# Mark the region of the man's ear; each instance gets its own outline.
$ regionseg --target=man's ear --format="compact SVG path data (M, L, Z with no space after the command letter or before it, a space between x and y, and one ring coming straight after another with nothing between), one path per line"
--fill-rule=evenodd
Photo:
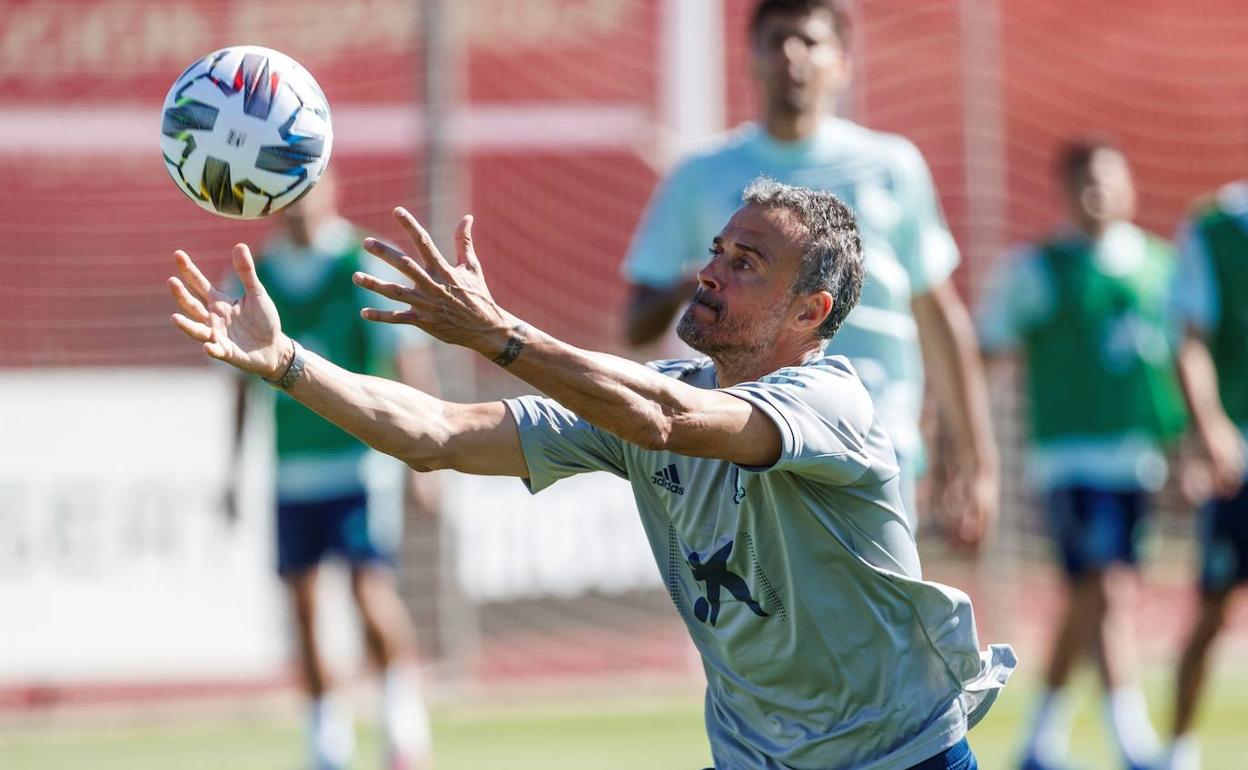
M819 291L805 295L799 299L796 308L798 312L796 321L799 329L806 330L813 330L819 327L830 315L834 306L834 299L831 293L826 291Z

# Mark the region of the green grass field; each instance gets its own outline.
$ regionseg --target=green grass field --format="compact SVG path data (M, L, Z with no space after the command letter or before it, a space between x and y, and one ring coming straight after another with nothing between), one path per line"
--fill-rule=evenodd
M701 697L694 691L646 697L537 699L482 706L444 706L434 712L438 770L536 770L581 769L602 770L698 770L710 763L701 724ZM165 716L159 726L26 728L0 733L0 769L21 770L301 770L300 730L294 719L207 719L180 725ZM1204 712L1201 731L1206 770L1248 767L1248 669L1240 668L1233 674L1219 672ZM987 719L970 736L984 770L1010 768L1032 690L1029 680L1014 681ZM1078 750L1073 767L1091 770L1118 768L1103 733L1099 703L1086 680L1080 690L1080 703L1072 746ZM363 729L356 770L381 768L376 732ZM1147 682L1159 725L1167 709L1163 699L1169 686L1162 675L1152 675Z

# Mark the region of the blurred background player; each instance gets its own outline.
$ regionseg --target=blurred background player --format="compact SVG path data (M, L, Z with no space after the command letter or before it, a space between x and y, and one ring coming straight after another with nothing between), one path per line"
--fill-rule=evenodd
M1181 260L1172 305L1185 337L1179 355L1179 371L1197 437L1209 460L1214 498L1201 513L1200 530L1202 557L1199 612L1180 659L1173 716L1173 741L1162 767L1172 770L1195 770L1201 764L1193 732L1196 708L1203 689L1211 647L1225 623L1229 600L1234 587L1248 579L1248 495L1243 484L1245 468L1244 438L1248 427L1248 307L1242 299L1248 292L1248 181L1241 180L1222 187L1212 199L1199 204L1190 220L1180 230L1177 241Z
M960 255L945 223L926 164L916 147L901 137L872 131L834 115L835 100L849 86L849 17L841 4L832 0L764 0L755 7L750 26L754 71L763 95L760 122L743 125L677 165L654 194L636 232L622 269L631 291L626 323L629 344L645 345L661 338L696 287L695 269L706 261L706 246L739 204L742 189L760 173L785 183L832 191L855 210L862 234L868 276L861 300L827 350L850 358L880 411L901 463L911 524L915 524L914 485L924 465L919 422L924 389L924 360L933 371L941 403L952 422L959 455L950 489L960 516L951 531L962 543L978 543L998 505L998 461L972 323L951 279Z
M1017 350L1024 360L1030 409L1029 478L1042 494L1067 580L1065 605L1055 633L1040 702L1026 738L1022 767L1031 770L1059 767L1068 737L1062 700L1074 664L1086 654L1095 662L1108 697L1109 724L1128 768L1144 768L1155 758L1158 742L1137 683L1136 651L1128 616L1137 583L1137 546L1152 494L1163 485L1168 471L1164 448L1183 428L1185 411L1173 370L1173 349L1166 331L1167 292L1176 265L1170 245L1133 225L1136 195L1126 156L1107 140L1091 139L1072 142L1060 151L1057 171L1073 227L1009 256L982 296L978 319L983 346L988 355Z
M303 685L311 701L308 728L309 750L315 770L340 770L349 766L354 752L353 719L344 687L336 687L317 627L320 614L317 585L321 563L334 556L349 566L351 592L362 622L366 650L382 674L381 724L386 744L388 770L407 770L429 767L430 739L428 721L415 669L415 634L406 607L401 603L390 561L401 525L403 477L412 475L400 464L370 449L283 393L276 393L272 408L275 422L278 571L286 587L293 612ZM335 180L328 173L306 198L277 215L283 229L270 240L257 263L258 272L284 319L305 345L361 373L413 375L412 351L399 351L394 328L366 322L358 315L366 294L351 282L354 271L389 269L362 249L360 232L337 212ZM237 390L235 460L237 464L252 378L240 379ZM410 483L418 503L423 499L414 477ZM229 474L237 485L239 472Z

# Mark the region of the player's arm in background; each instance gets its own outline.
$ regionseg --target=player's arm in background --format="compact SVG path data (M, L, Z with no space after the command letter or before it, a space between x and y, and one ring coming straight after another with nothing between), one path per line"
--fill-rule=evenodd
M1057 296L1053 281L1040 253L1034 246L1026 245L1011 250L996 261L977 299L974 317L976 331L989 378L993 383L1001 383L1011 360L1016 361L1026 335L1039 324L1047 320L1057 308Z
M227 521L232 523L237 521L241 513L242 497L244 446L246 441L250 411L254 405L253 382L235 371L230 379L231 415L229 453L227 457L222 504ZM226 292L240 295L243 289L232 272L221 277L221 284Z
M222 503L227 520L231 523L237 521L239 514L242 472L242 457L247 415L249 406L249 382L241 376L234 376L231 385L232 402L230 452L227 462L224 495Z
M959 260L957 248L944 220L929 172L917 149L909 144L902 156L904 202L909 244L898 252L910 258L909 271L914 289L911 306L918 330L925 370L930 373L941 410L951 424L959 459L953 478L956 509L965 513L952 524L951 536L962 545L977 546L983 539L995 520L999 506L1000 486L999 455L992 427L987 387L971 317L951 278Z
M1220 399L1216 368L1206 340L1208 332L1218 325L1221 312L1215 274L1201 236L1189 225L1185 225L1176 237L1179 259L1171 306L1182 337L1177 358L1178 374L1198 441L1209 459L1214 495L1224 499L1234 497L1242 486L1245 469L1245 460L1241 432L1226 413Z
M696 267L692 269L686 266L700 266L709 243L697 243L696 216L692 209L698 193L696 175L687 163L679 166L657 187L635 232L622 268L628 287L628 304L626 310L626 340L630 346L643 346L659 340L671 325L674 318L686 305L697 286Z

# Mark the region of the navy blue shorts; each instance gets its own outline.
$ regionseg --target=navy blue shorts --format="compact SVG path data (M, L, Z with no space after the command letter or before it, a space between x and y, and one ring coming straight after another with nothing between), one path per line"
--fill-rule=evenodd
M913 766L910 770L978 770L977 761L967 741L964 737L960 742L923 762Z
M1208 595L1219 595L1248 580L1248 484L1233 499L1212 501L1200 512L1200 539L1202 554L1200 584L1202 592Z
M1062 564L1068 577L1075 578L1103 569L1115 563L1133 565L1138 563L1139 543L1144 533L1149 504L1149 494L1141 490L1113 491L1085 486L1068 486L1051 490L1048 501L1048 518Z
M331 555L343 557L352 566L387 559L374 543L369 531L367 499L363 492L322 501L304 502L279 502L277 516L278 573L283 577L309 569Z

